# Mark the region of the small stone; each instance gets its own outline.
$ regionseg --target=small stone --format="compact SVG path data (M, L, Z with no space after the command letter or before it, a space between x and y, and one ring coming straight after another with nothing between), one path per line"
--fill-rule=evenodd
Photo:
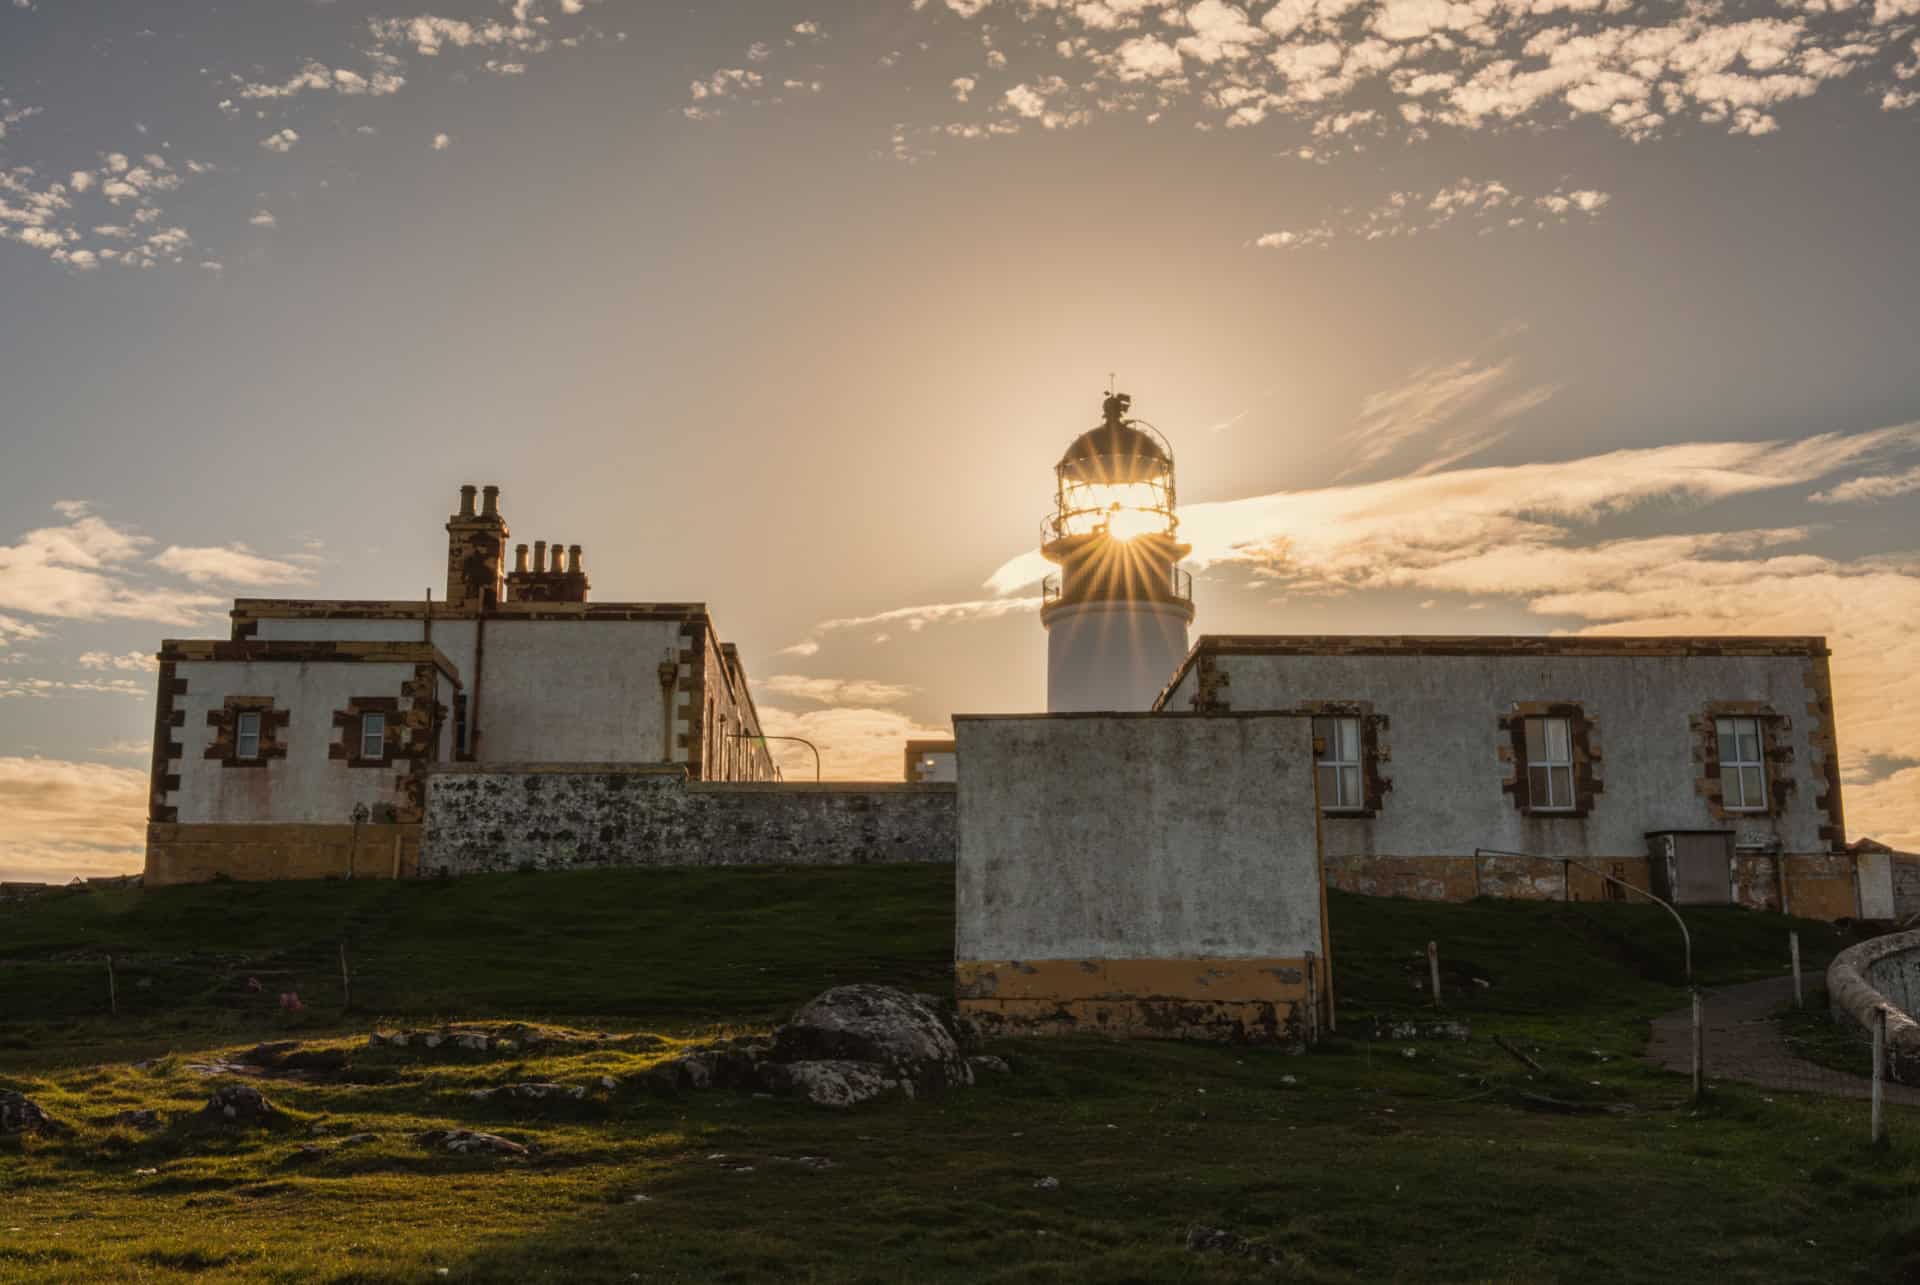
M202 1117L219 1121L267 1126L279 1124L286 1120L286 1115L257 1089L249 1085L224 1085L215 1090L202 1112Z
M604 1090L609 1091L617 1090L618 1084L614 1077L607 1075L601 1075L598 1081L600 1087Z
M1290 1074L1280 1076L1280 1084L1287 1086L1292 1086L1297 1085L1298 1081L1296 1077Z
M1033 1184L1034 1189L1050 1191L1056 1190L1061 1186L1057 1177L1047 1176L1036 1180Z
M511 1156L526 1156L529 1150L523 1145L492 1134L463 1130L434 1130L419 1135L416 1141L425 1146L446 1150L458 1154L490 1153Z
M152 1109L132 1109L119 1112L109 1119L109 1124L142 1129L158 1128L161 1122L157 1111Z
M147 1167L149 1168L137 1168L133 1171L136 1176L154 1176L159 1172L157 1168Z
M54 1130L58 1128L55 1122L32 1100L17 1092L0 1089L0 1134L8 1134Z
M636 1193L627 1197L626 1203L638 1204L641 1203L651 1203L653 1198L646 1194L642 1193Z
M976 1073L985 1072L996 1074L1011 1074L1011 1067L1003 1057L982 1054L968 1057L967 1061Z

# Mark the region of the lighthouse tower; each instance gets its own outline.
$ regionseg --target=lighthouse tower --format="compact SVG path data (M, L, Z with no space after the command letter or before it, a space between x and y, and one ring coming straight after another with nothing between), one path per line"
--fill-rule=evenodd
M1174 461L1165 439L1147 423L1128 417L1131 398L1115 392L1105 398L1103 422L1074 440L1056 467L1056 509L1043 522L1041 552L1061 569L1044 581L1041 620L1049 635L1048 711L1147 711L1185 657L1193 614L1190 575L1177 566L1191 548L1177 540Z

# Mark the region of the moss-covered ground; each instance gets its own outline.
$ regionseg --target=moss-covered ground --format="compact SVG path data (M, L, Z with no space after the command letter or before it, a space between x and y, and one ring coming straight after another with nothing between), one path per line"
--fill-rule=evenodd
M1331 904L1341 1031L1313 1052L1087 1039L1003 1043L1014 1073L938 1099L875 1104L842 1113L723 1093L656 1098L631 1081L690 1040L766 1027L825 985L858 979L944 990L950 962L950 869L871 869L506 875L447 883L242 885L88 894L0 910L0 1087L24 1090L72 1131L0 1142L0 1280L1082 1280L1849 1281L1920 1279L1920 1122L1896 1113L1892 1148L1869 1148L1863 1105L1727 1087L1696 1109L1682 1080L1641 1063L1647 1018L1683 1004L1677 935L1659 910L1620 905L1486 903L1452 906L1335 896ZM198 1121L212 1081L192 1068L270 1038L343 1052L344 1068L256 1082L288 1115L278 1129L239 1130ZM1811 960L1840 944L1831 927L1730 910L1688 913L1701 980L1722 983L1780 973L1790 926ZM658 1037L548 1054L369 1049L366 1032L450 1020L536 1020L584 1032ZM1439 942L1449 1014L1472 1023L1467 1041L1363 1039L1371 1018L1424 1014L1425 942ZM486 1129L536 1148L527 1160L455 1156L416 1142L423 1130ZM588 1087L586 1097L522 1111L473 1099L472 1089L530 1079ZM1251 1257L1188 1250L1191 1227L1224 1228L1260 1246ZM147 1132L108 1120L135 1107L157 1109L162 1127ZM343 1012L338 957L344 943L353 977L353 1010ZM113 955L120 1014L107 1014L106 955ZM274 998L297 989L307 1008L286 1015Z

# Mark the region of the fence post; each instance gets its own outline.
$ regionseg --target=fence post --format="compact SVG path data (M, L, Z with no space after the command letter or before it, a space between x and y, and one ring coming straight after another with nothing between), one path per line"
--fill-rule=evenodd
M1796 1009L1804 1009L1800 947L1797 931L1791 931L1790 936L1790 947Z
M1704 1099L1703 1017L1701 992L1697 986L1691 990L1692 1004L1692 1088L1693 1100L1697 1105Z
M340 943L338 948L343 990L343 1010L350 1011L352 1007L350 974L348 968L347 954L344 943Z
M1437 1009L1443 1007L1441 991L1440 969L1436 942L1430 940L1427 946L1427 956L1429 965L1431 998L1433 1006Z
M111 955L106 955L105 960L109 986L110 1014L117 1016L117 990L113 962Z
M1883 1107L1883 1084L1885 1057L1886 1013L1884 1006L1875 1009L1872 1033L1872 1053L1873 1057L1871 1107L1871 1130L1873 1143L1877 1146L1883 1145L1887 1140Z

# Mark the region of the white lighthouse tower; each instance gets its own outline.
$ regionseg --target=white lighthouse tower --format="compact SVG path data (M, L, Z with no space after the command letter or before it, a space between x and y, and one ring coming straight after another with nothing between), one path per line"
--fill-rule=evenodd
M1191 548L1177 540L1174 461L1165 439L1147 423L1128 417L1130 397L1114 392L1105 399L1103 422L1074 440L1056 467L1056 509L1043 523L1041 552L1061 569L1045 581L1041 620L1049 635L1048 711L1147 711L1186 655L1193 612L1190 575L1177 565Z

